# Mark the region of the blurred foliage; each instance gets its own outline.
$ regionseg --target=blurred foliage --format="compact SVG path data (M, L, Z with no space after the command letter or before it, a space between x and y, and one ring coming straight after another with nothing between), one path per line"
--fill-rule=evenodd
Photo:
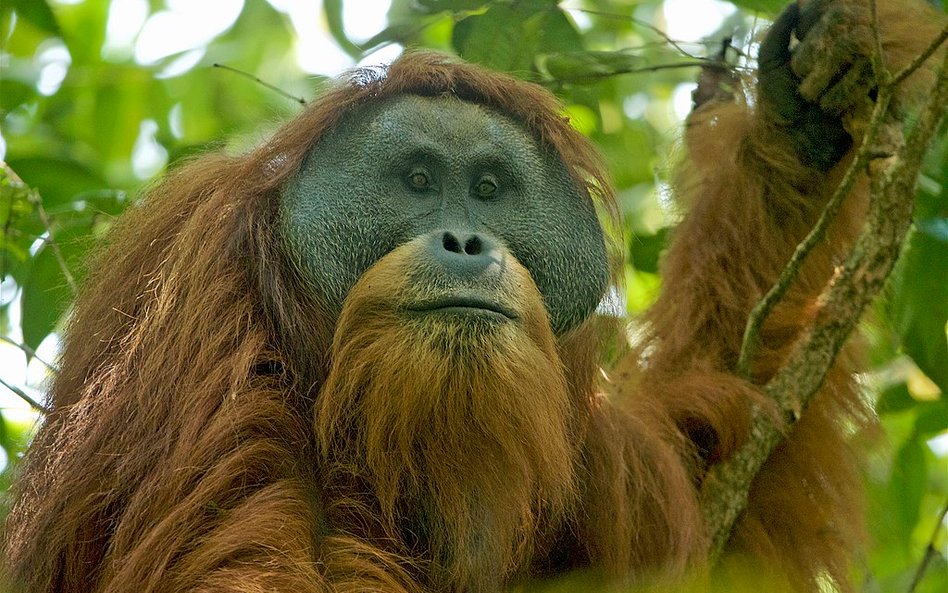
M36 348L51 350L83 273L83 262L99 235L145 183L184 156L212 148L242 149L260 139L273 123L298 111L298 104L260 83L212 65L219 62L261 79L296 97L311 98L325 82L303 72L291 57L298 39L291 18L262 0L247 0L234 24L206 44L152 61L136 60L131 43L117 46L107 37L107 21L121 1L8 0L0 4L0 152L7 164L0 173L0 333L2 358L25 357L34 376ZM664 182L681 124L672 101L690 90L700 56L713 55L726 36L746 56L755 33L782 5L784 0L734 0L741 8L708 40L670 40L658 31L666 24L661 0L394 0L388 14L388 26L361 44L347 37L343 0L323 0L322 12L310 15L346 54L359 61L372 51L394 45L432 47L546 85L563 100L571 120L600 147L617 185L627 240L628 311L634 315L649 305L660 285L657 262L669 231L678 220ZM916 591L948 591L945 532L932 537L948 495L946 459L935 455L928 441L948 432L948 144L944 132L928 156L919 189L916 227L884 300L865 325L872 371L866 374L867 396L877 398L885 435L858 443L869 450L866 485L872 545L868 558L856 562L865 577L865 591L907 591L929 543L935 544L927 575ZM0 422L0 497L28 439L34 417L8 407L17 397L1 393ZM0 375L4 383L35 391L37 379ZM149 16L165 9L161 0L147 0Z

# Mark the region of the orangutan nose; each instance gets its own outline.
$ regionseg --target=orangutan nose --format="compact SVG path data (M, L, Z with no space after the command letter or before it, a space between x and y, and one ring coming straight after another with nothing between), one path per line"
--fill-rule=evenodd
M497 245L493 240L481 234L452 230L440 230L433 232L428 241L427 249L431 257L437 262L450 274L461 279L471 279L479 276L501 261L501 255Z

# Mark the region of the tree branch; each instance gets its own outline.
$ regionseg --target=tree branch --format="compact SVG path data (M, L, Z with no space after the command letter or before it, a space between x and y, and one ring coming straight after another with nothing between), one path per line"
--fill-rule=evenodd
M1 385L16 395L31 406L34 409L43 414L49 414L50 410L38 402L28 395L22 390L8 383L1 378L0 379L0 385Z
M52 228L52 222L43 205L42 200L38 192L26 185L24 181L4 162L0 160L0 166L2 166L8 177L15 182L23 185L28 188L28 200L36 209L42 223L46 231L47 237L46 241L53 254L70 289L74 296L77 292L77 286L74 278L68 268L58 244L54 238Z
M578 12L590 15L606 18L625 21L650 30L686 57L696 60L703 59L691 53L684 49L681 45L684 41L680 42L673 39L666 33L658 27L646 21L634 17L630 15L613 13L599 10L574 7L563 7L563 10L570 12Z
M783 438L784 431L795 421L822 384L844 342L856 325L865 308L880 290L896 261L911 221L915 184L925 150L948 109L948 54L940 67L935 86L922 110L915 126L896 151L887 146L870 151L895 155L890 158L872 163L870 169L870 199L866 222L846 262L840 267L819 299L815 320L794 347L786 363L763 389L778 404L787 424L779 426L775 419L758 410L754 411L751 438L736 454L710 470L701 491L701 502L711 542L710 556L713 562L720 555L730 535L734 523L746 506L750 485L760 469ZM897 123L889 122L885 112L875 112L869 126L884 126L882 135L886 143L899 144L900 129ZM894 84L880 85L879 102L894 91Z
M219 63L213 63L211 68L217 68L232 72L245 77L279 94L284 97L302 105L306 105L306 100L300 97L295 96L270 83L267 82L252 74L225 64Z
M892 81L892 85L898 85L919 68L948 38L948 23L943 28L940 33L927 48L914 59L904 68L893 76Z
M548 82L563 83L584 83L629 74L637 74L654 72L662 70L671 69L695 67L706 67L710 65L720 66L720 64L713 63L707 59L701 59L697 60L693 60L670 63L666 63L632 68L617 68L608 72L600 72L583 74L574 76L558 77Z
M891 101L891 92L879 94L868 128L855 156L839 185L829 200L814 227L796 248L790 261L782 271L776 283L753 308L746 326L737 365L737 374L746 379L750 377L751 364L759 346L760 336L764 323L776 306L786 294L796 277L806 258L824 237L830 225L837 215L843 203L851 192L859 175L876 152L875 142L885 114Z
M945 503L940 512L931 537L927 545L922 559L914 575L911 583L906 593L914 593L918 586L927 569L928 565L937 553L936 544L937 537L942 528L942 524L948 514L948 502Z
M57 373L58 369L55 364L50 363L39 357L34 349L26 345L16 341L6 336L0 335L0 341L7 343L17 348L29 357L35 359L48 368L52 372Z

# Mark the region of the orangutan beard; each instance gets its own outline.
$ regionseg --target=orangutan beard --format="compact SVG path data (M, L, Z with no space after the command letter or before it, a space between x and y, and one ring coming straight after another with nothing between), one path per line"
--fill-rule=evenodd
M405 314L358 285L348 299L335 333L331 370L319 393L314 423L323 458L325 478L332 484L362 484L366 493L345 492L344 501L329 501L357 514L362 523L375 523L383 540L403 542L412 563L424 562L430 584L440 588L472 590L497 589L532 553L537 532L560 521L576 496L574 469L577 456L567 384L551 330L538 294L530 295L529 305L517 321L483 318L476 314L428 313ZM392 283L368 282L370 286L393 287Z

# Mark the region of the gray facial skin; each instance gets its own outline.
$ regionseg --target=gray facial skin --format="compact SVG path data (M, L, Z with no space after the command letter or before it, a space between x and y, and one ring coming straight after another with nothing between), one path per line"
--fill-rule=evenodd
M609 275L603 236L593 205L577 188L558 156L543 150L517 123L484 107L453 98L404 95L359 107L312 147L298 173L283 186L278 225L282 243L319 299L338 313L349 290L368 267L396 247L424 234L446 231L465 236L475 234L504 246L529 270L544 299L554 332L559 335L573 328L590 315L602 298Z

